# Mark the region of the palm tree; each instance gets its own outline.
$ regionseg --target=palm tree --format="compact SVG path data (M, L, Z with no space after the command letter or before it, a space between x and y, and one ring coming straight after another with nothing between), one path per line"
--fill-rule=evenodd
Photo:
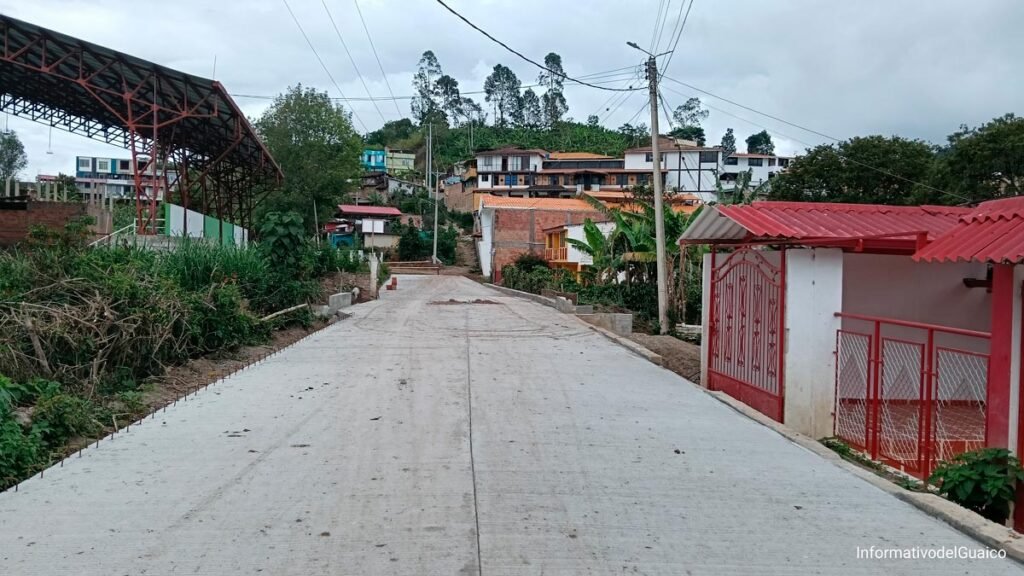
M588 218L583 225L585 241L569 238L565 239L568 243L591 257L592 263L587 272L589 279L598 284L603 284L613 280L622 262L614 251L616 229L607 237L593 221Z

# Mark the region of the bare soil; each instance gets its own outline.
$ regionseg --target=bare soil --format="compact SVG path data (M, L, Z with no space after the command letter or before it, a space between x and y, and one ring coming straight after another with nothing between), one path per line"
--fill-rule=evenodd
M662 356L664 367L695 383L700 383L701 363L700 346L666 335L653 335L634 332L631 336L631 340Z

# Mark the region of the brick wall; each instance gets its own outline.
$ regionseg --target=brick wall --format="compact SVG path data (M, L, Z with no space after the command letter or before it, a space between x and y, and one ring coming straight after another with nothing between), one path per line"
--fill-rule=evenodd
M43 202L28 202L25 210L0 208L0 246L11 246L24 240L32 227L36 225L42 225L50 228L61 229L72 218L86 215L86 205L81 203Z
M446 207L450 210L466 213L474 212L474 186L467 186L463 181L455 184L446 186L444 193L444 200Z
M596 222L608 220L604 215L596 211L575 212L533 209L499 209L495 209L495 219L493 235L493 244L494 254L492 262L493 270L498 271L504 266L513 263L518 256L526 252L533 252L543 256L546 236L544 229L565 225L581 224L588 218Z

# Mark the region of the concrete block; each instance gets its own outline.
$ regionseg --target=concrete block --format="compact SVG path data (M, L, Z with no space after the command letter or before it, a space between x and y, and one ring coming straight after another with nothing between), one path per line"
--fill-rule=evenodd
M592 305L577 305L575 309L575 313L579 315L580 314L594 314L594 309Z
M555 298L554 302L554 306L559 312L566 313L574 313L575 309L575 305L569 299L560 296Z
M622 336L628 336L632 334L632 328L633 318L632 314L624 313L593 313L591 314L577 314L577 317L584 321L607 330L615 334Z
M353 292L342 292L336 294L330 295L328 299L328 307L332 313L344 308L351 306L353 302Z

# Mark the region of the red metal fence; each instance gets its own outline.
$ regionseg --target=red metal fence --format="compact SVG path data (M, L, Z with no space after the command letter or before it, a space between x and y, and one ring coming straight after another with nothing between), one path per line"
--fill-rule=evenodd
M876 317L837 313L844 321L844 328L837 331L836 350L836 382L835 435L875 459L923 479L927 478L937 463L965 451L981 448L985 443L986 421L985 411L990 333Z
M724 391L779 422L783 421L783 340L785 270L783 256L780 266L775 266L758 250L743 248L730 253L719 263L717 254L712 253L710 334L711 344L708 372L709 389Z

